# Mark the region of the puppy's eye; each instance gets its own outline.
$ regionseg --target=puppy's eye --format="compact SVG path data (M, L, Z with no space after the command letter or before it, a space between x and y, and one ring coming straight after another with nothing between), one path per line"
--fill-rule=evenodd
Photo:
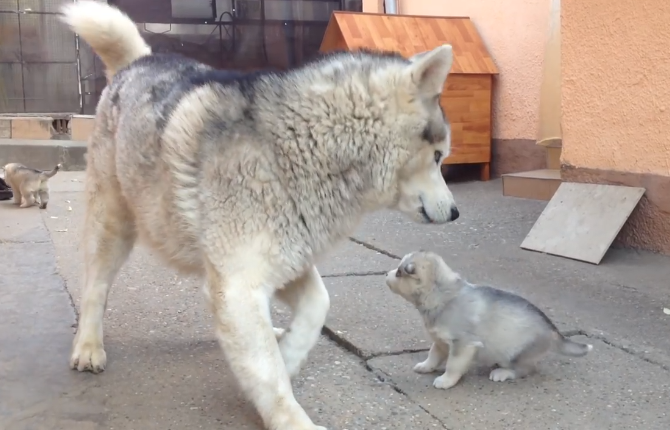
M442 152L438 150L439 151L435 151L434 155L436 164L439 164L442 158L443 153Z

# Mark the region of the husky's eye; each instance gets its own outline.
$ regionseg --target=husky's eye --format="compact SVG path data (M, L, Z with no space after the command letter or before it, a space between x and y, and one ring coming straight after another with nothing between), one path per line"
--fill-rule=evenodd
M439 151L435 151L434 155L435 157L435 161L438 165L439 164L443 154L442 152L438 150Z

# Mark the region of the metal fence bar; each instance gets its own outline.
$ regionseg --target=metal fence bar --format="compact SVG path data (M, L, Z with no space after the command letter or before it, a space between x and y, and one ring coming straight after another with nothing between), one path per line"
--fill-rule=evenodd
M18 21L19 43L20 63L22 64L21 69L21 79L22 89L23 101L23 105L24 113L26 110L26 100L25 81L25 77L23 63L23 45L22 41L21 22L20 16L18 16ZM16 1L17 7L18 11L20 7L20 1L18 0Z

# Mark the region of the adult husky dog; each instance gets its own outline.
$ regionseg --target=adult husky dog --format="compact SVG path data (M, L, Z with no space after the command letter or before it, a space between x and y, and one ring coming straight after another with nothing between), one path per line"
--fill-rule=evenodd
M216 333L229 365L270 430L319 430L293 396L290 377L296 374L318 339L329 308L329 295L314 264L317 257L353 231L363 214L383 208L398 209L419 223L446 223L459 217L452 194L440 174L440 165L450 150L450 131L438 101L452 63L452 48L445 44L408 61L396 55L366 52L333 54L293 71L245 74L219 71L180 56L152 54L133 22L119 10L100 2L80 1L64 7L64 21L89 44L104 62L109 83L99 101L87 159L86 271L79 326L73 345L71 368L101 372L106 364L102 326L104 309L112 281L138 239L155 249L165 262L185 273L200 273L205 280L205 292L215 319ZM268 303L274 296L290 305L294 317L287 331L273 330Z

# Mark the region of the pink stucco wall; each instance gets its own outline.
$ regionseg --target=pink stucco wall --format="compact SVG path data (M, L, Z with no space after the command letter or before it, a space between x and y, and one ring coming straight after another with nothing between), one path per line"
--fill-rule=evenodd
M578 167L629 172L670 175L670 51L667 46L670 39L670 2L666 0L566 0L561 4L562 64L562 115L563 145L562 162Z
M476 26L499 69L500 74L496 81L494 96L494 120L493 137L500 139L536 139L537 135L540 91L545 46L548 38L548 29L550 6L550 0L472 0L462 1L440 0L399 0L398 12L402 14L415 15L450 16L469 16ZM383 12L380 0L364 0L364 12Z

